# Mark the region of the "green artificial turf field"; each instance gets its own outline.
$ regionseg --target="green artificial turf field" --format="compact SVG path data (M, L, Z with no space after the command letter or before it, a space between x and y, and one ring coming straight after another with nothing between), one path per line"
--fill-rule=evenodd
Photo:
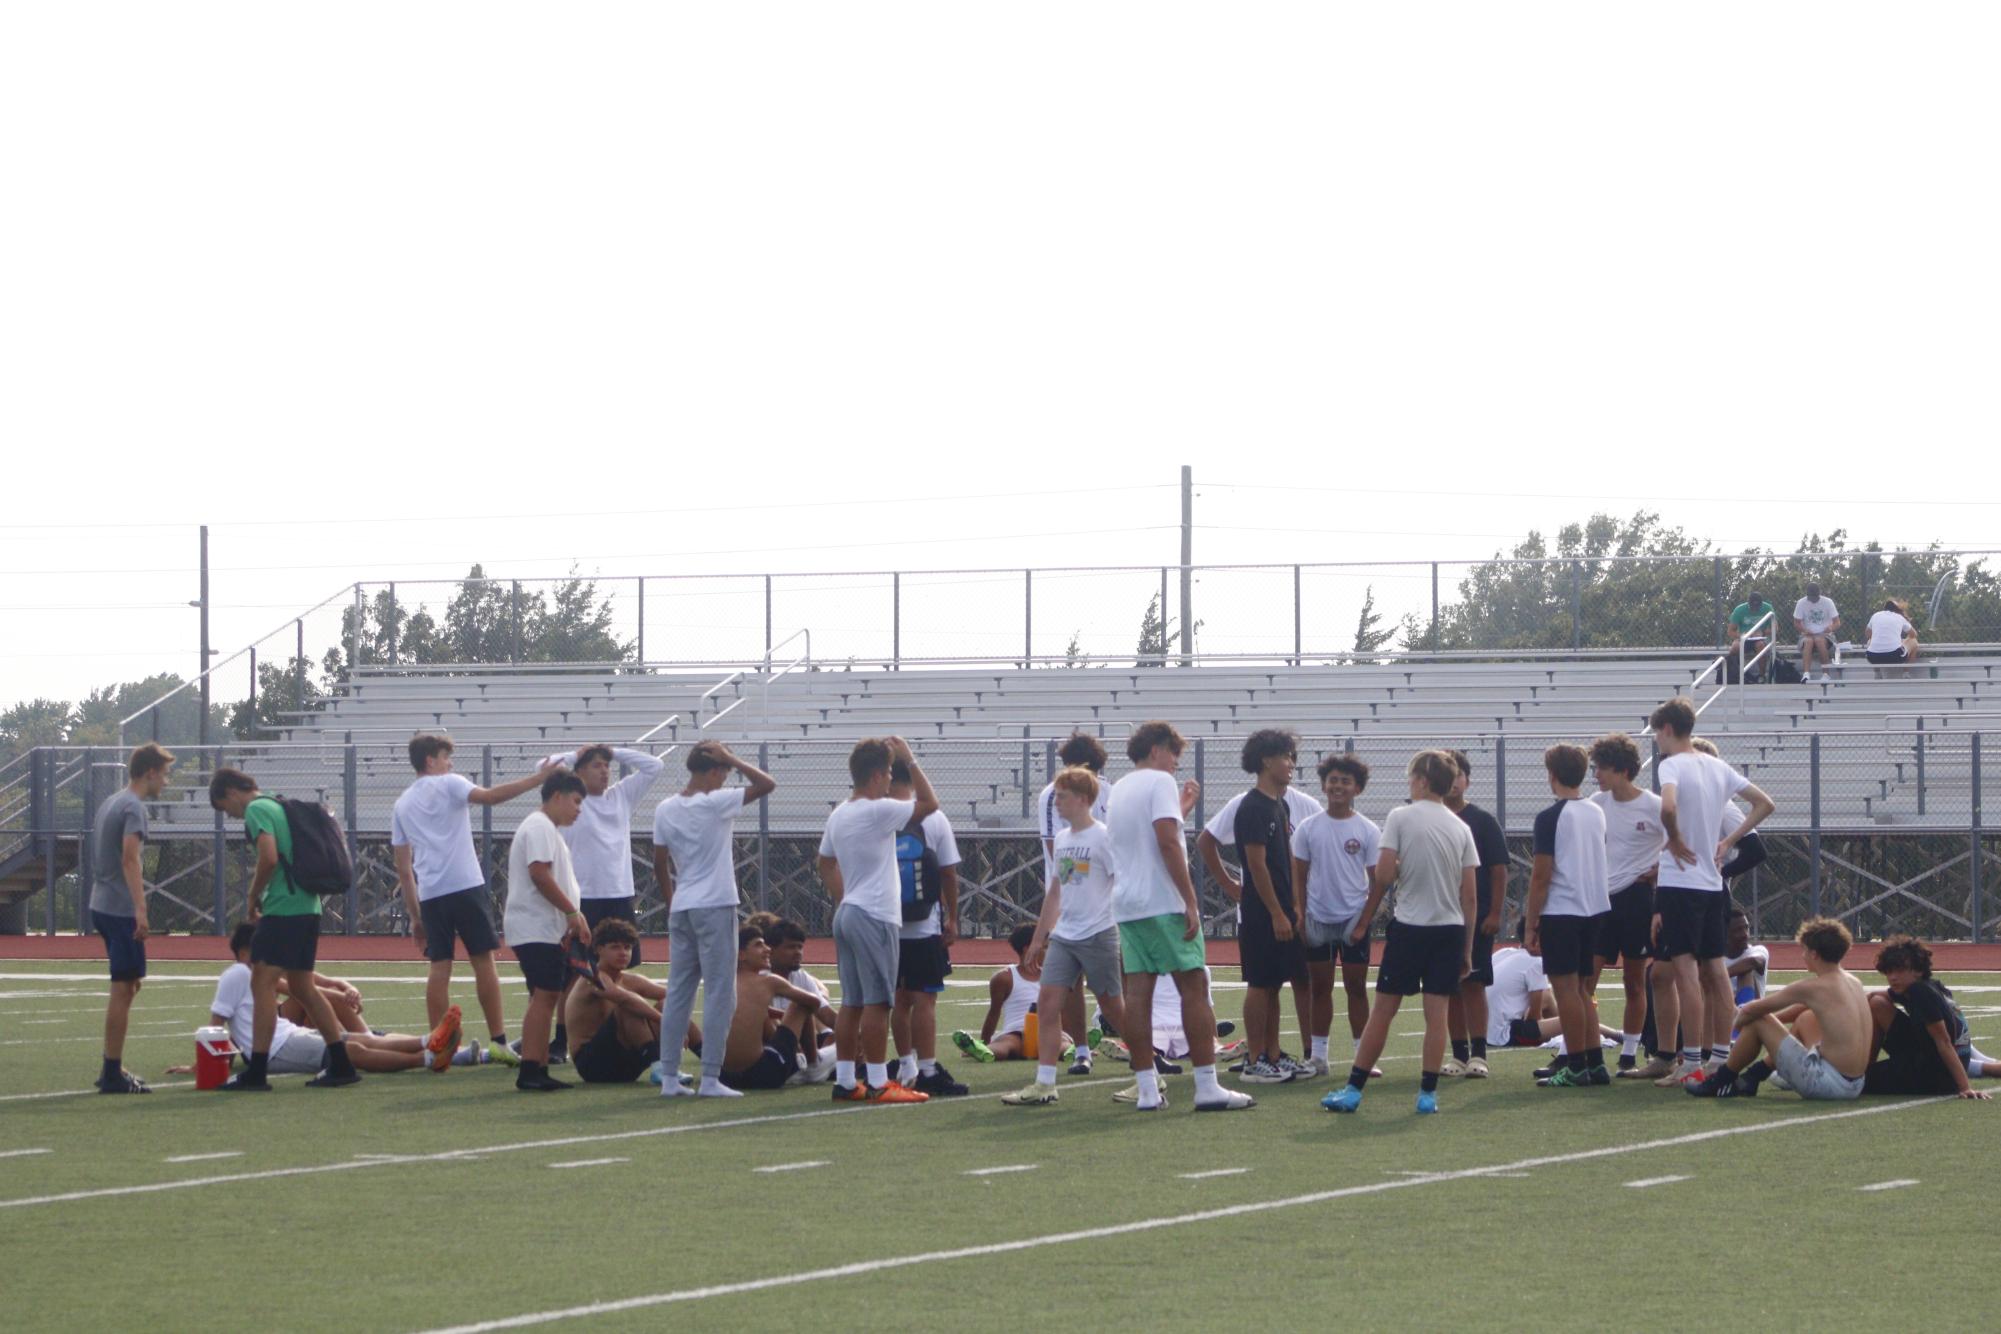
M1331 1080L1256 1090L1258 1108L1221 1117L1189 1114L1190 1079L1169 1080L1171 1111L1145 1116L1109 1100L1126 1073L1102 1060L1095 1078L1064 1078L1060 1107L1012 1110L997 1103L1032 1067L947 1061L974 1096L910 1108L836 1107L823 1086L720 1102L662 1101L646 1086L518 1095L501 1067L370 1077L354 1090L315 1092L288 1078L265 1097L226 1100L160 1074L189 1058L217 969L192 963L159 963L135 1007L127 1067L166 1086L147 1097L62 1096L94 1078L104 990L100 964L0 962L0 1234L8 1329L158 1327L428 1330L560 1312L593 1329L734 1328L861 1323L1137 1328L1216 1322L1272 1327L1657 1326L1723 1318L1738 1327L1872 1327L1992 1328L1982 1288L1994 1254L1991 1208L2001 1105L1888 1099L1815 1107L1784 1093L1720 1105L1637 1084L1559 1093L1533 1087L1534 1052L1497 1052L1488 1082L1447 1081L1439 1117L1413 1116L1419 1010L1407 1003L1380 1081L1354 1118L1318 1109ZM412 1033L424 1027L419 966L359 963L330 970L359 979L374 1024ZM978 1027L986 969L960 969L940 1027ZM2000 989L1961 991L1977 1039L1996 1050ZM1217 970L1219 1014L1235 1018L1243 995L1233 970ZM2001 980L1991 973L1947 979L1978 989Z

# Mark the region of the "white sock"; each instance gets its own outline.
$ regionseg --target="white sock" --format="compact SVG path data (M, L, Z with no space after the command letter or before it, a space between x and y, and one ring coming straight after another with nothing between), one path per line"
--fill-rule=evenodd
M1212 1101L1221 1096L1222 1092L1218 1083L1215 1064L1193 1067L1195 1090L1195 1096L1198 1101Z
M886 1085L889 1080L887 1062L867 1062L866 1067L867 1079L870 1087L880 1088Z
M935 1059L918 1060L918 1070L924 1076L936 1075L938 1066Z
M1624 1032L1621 1039L1621 1057L1635 1056L1641 1041L1641 1035L1637 1033Z
M849 1089L856 1087L856 1063L851 1060L844 1060L836 1059L836 1083L841 1087Z
M1355 1064L1359 1064L1359 1051L1363 1040L1359 1037L1355 1037L1353 1044L1353 1048L1356 1059Z
M1143 1106L1157 1105L1160 1100L1160 1092L1157 1072L1151 1068L1138 1071L1136 1075L1139 1096L1138 1105Z
M1311 1052L1312 1060L1324 1061L1328 1058L1329 1040L1328 1036L1317 1036L1312 1039Z
M734 1098L743 1096L740 1091L730 1088L714 1077L704 1076L701 1081L698 1096L709 1097Z
M899 1082L907 1084L913 1082L916 1076L917 1062L914 1052L899 1054L897 1068L897 1077Z
M1036 1078L1037 1085L1048 1087L1054 1087L1057 1082L1057 1069L1056 1065L1038 1064Z

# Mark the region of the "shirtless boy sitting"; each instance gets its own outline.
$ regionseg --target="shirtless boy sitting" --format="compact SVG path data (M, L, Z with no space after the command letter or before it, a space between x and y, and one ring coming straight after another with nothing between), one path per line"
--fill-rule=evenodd
M825 1001L770 971L771 951L758 927L746 925L739 929L736 980L737 1001L725 1051L721 1082L736 1091L780 1088L801 1071L799 1059L804 1029L815 1019L831 1027L836 1013ZM782 1021L771 1014L774 1004L787 1007Z
M1760 1083L1776 1071L1803 1098L1811 1100L1856 1100L1862 1093L1871 1053L1873 1026L1867 994L1861 983L1839 965L1853 941L1848 929L1836 921L1818 917L1802 924L1795 937L1803 947L1807 978L1739 1008L1736 1021L1739 1032L1724 1067L1684 1086L1693 1097L1755 1097Z
M609 917L593 928L591 947L595 955L600 986L594 988L585 981L571 987L564 1002L564 1021L572 1050L572 1065L579 1078L586 1083L635 1083L658 1058L662 1003L666 994L663 986L628 970L638 938L632 923Z

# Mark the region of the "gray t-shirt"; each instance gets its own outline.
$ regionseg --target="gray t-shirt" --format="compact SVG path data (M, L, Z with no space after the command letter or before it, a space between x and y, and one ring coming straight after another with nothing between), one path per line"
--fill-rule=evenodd
M107 800L98 811L93 833L94 877L89 902L89 911L128 918L135 916L132 899L122 871L123 846L126 835L135 833L144 841L150 829L145 806L138 796L126 788Z

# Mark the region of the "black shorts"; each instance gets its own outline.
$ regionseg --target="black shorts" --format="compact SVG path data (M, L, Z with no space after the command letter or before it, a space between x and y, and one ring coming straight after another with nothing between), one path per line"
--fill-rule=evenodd
M620 1041L619 1026L615 1016L608 1016L590 1040L571 1054L572 1064L579 1078L585 1083L632 1083L639 1079L659 1057L659 1044L655 1040L634 1048Z
M1651 938L1655 896L1652 882L1641 879L1613 893L1610 899L1610 912L1602 917L1596 950L1598 958L1609 964L1627 960L1643 960L1652 954Z
M463 940L469 957L490 953L498 948L499 940L493 924L486 885L481 885L419 902L420 913L427 939L425 953L427 959L434 962L453 960L455 940Z
M315 968L317 943L322 922L318 915L262 915L256 925L250 948L250 963L275 966L288 971L309 972Z
M1898 649L1886 652L1866 651L1866 657L1868 662L1879 665L1898 664L1907 661L1905 650L1900 646Z
M579 907L589 927L594 931L602 921L612 919L623 920L637 931L637 916L636 897L600 898L585 898L580 899ZM629 967L638 967L642 961L641 943L636 940L632 946Z
M1346 936L1319 947L1301 943L1302 957L1307 964L1319 963L1367 966L1371 961L1371 939L1366 934L1360 942L1352 942Z
M1379 994L1451 996L1459 992L1466 946L1466 928L1462 925L1417 926L1391 920L1376 984Z
M946 977L952 972L948 950L940 934L925 937L899 940L896 988L900 990L936 994L944 990Z
M561 993L565 988L568 980L565 945L548 943L523 943L511 947L528 987L533 990Z
M1662 920L1656 957L1667 960L1691 954L1699 961L1725 957L1728 896L1726 892L1662 886L1655 892L1656 909Z
M1306 959L1304 947L1296 932L1290 941L1277 940L1269 920L1246 918L1240 926L1239 949L1243 979L1247 987L1262 990L1275 990L1293 981L1304 969Z
M1477 893L1475 920L1468 925L1473 932L1472 971L1467 981L1477 981L1484 986L1492 986L1494 982L1492 957L1496 936L1478 931L1479 924L1486 921L1492 905L1492 891L1488 881L1489 867L1482 866L1477 873L1480 883Z
M1539 918L1540 948L1544 974L1548 977L1588 975L1596 970L1596 945L1604 922L1610 914L1589 916L1562 914L1544 914Z
M136 939L136 917L101 913L93 910L90 914L94 930L104 939L110 978L113 982L132 982L141 980L148 974L144 941Z
M1930 1033L1911 1016L1898 1009L1883 1037L1882 1058L1872 1063L1864 1074L1864 1094L1903 1095L1951 1094L1957 1091L1957 1080L1938 1055Z
M728 1087L740 1090L773 1090L781 1088L797 1070L798 1042L796 1033L788 1026L780 1025L766 1042L758 1059L740 1071L723 1070L720 1079Z
M1526 1019L1510 1020L1508 1047L1531 1048L1542 1046L1545 1041L1537 1021Z

